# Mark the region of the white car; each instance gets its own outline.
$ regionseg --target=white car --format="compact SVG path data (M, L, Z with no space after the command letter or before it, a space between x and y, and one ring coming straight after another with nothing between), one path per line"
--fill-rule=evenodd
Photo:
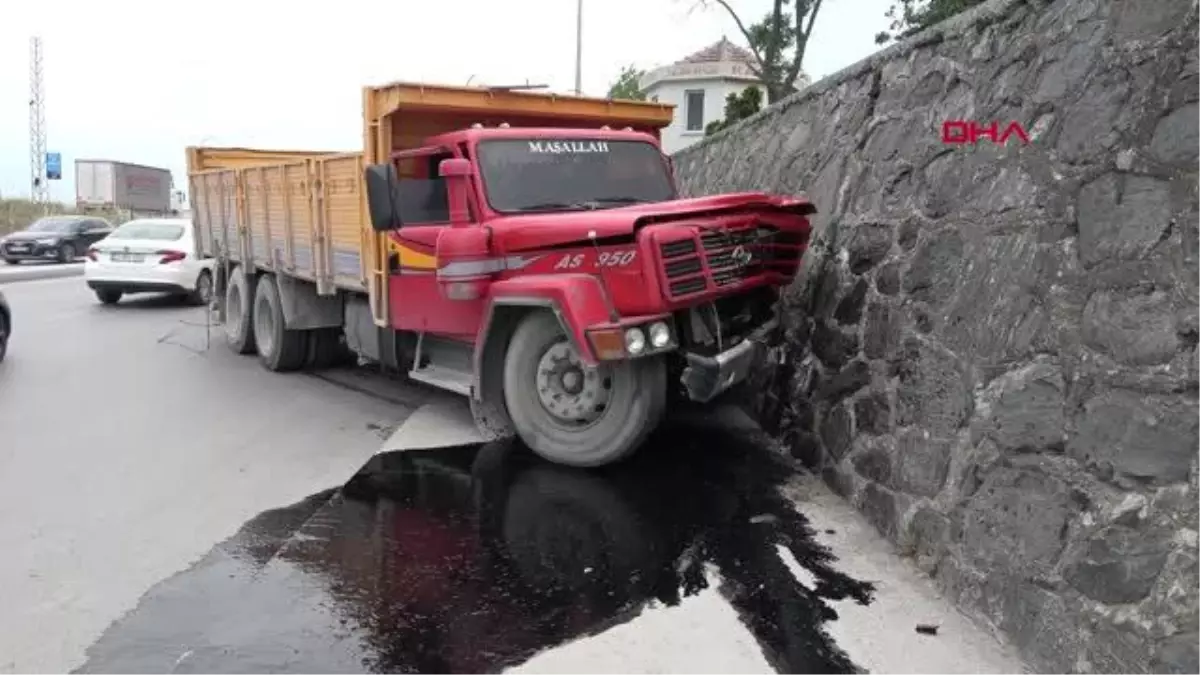
M145 293L168 293L181 296L195 304L208 304L213 286L213 259L200 259L195 248L192 221L185 219L163 219L134 219L117 227L112 233L89 248L84 268L85 281L103 304L116 304L124 294Z

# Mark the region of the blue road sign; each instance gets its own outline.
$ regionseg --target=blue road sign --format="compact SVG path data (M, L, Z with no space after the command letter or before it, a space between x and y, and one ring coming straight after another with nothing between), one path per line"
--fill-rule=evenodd
M61 153L46 153L46 176L48 180L60 180L62 168L61 163Z

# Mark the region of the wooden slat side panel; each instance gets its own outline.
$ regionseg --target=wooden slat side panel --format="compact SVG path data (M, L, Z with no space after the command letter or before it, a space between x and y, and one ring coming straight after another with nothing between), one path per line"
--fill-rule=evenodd
M261 168L264 193L262 199L266 216L266 230L272 259L277 263L275 268L291 272L294 267L286 226L287 208L285 175L285 166L275 165Z
M242 259L242 240L238 198L238 177L235 171L229 170L215 173L216 202L220 207L216 212L218 219L218 229L222 242L226 246L231 260L238 261Z
M309 191L310 185L308 164L289 164L283 167L286 190L287 222L290 222L291 236L295 266L295 275L301 278L315 280L316 268L314 258L313 226Z
M265 177L261 168L242 170L243 185L246 207L246 225L251 244L252 259L256 265L269 269L271 268L271 262L269 242L266 233L267 212L265 198L266 194L264 182Z
M307 150L291 151L220 147L188 147L187 152L189 173L227 169L237 169L302 161L312 158L341 153L333 151Z
M362 273L363 250L361 250L362 238L361 204L364 197L361 193L362 158L359 154L318 160L323 166L324 201L323 205L327 230L331 245L331 271L339 285L352 284L366 288Z
M194 228L196 250L203 256L214 256L216 252L216 231L217 221L213 214L213 205L219 203L212 193L212 182L209 176L205 175L192 176L190 181L189 190L192 196L193 208L192 220Z

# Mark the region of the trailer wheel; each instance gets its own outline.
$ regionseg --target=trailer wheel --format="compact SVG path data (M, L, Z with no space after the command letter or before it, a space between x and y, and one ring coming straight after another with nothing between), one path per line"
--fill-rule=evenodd
M604 364L594 369L585 369L555 316L547 312L535 312L524 319L513 334L505 358L503 379L505 402L517 434L536 453L553 462L578 467L595 467L617 461L632 453L661 420L666 408L666 378L664 361L654 357Z
M224 327L227 343L237 354L252 354L256 348L252 323L252 310L255 293L255 277L246 275L243 266L238 266L232 270L227 281L225 297L225 316Z
M254 297L253 326L254 340L257 345L260 360L267 369L278 372L295 370L304 365L307 349L308 336L306 331L286 329L282 309L282 305L274 278L270 275L263 275L258 281Z

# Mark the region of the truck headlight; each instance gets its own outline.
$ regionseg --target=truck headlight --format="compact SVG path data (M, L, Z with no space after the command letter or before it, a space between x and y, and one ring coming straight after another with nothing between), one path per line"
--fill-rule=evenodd
M668 326L663 322L655 322L649 326L649 340L651 345L657 349L665 347L670 341L671 336Z
M626 350L632 355L640 354L646 348L646 341L643 332L637 328L630 328L625 333L625 342Z

